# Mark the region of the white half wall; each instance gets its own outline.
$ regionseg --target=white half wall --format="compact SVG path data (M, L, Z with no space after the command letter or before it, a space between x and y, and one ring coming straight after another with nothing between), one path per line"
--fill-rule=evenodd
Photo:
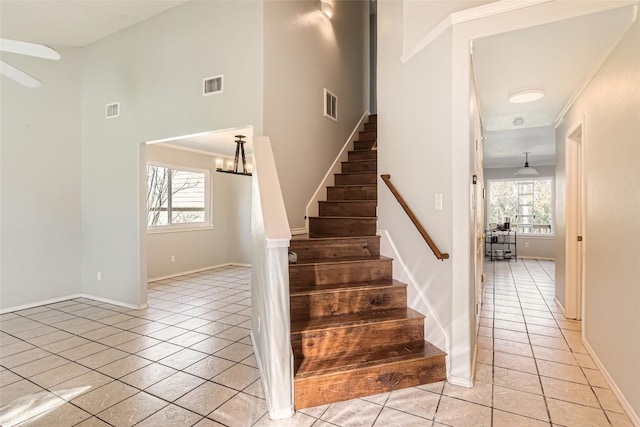
M618 393L636 425L640 425L640 324L638 317L640 311L640 248L640 169L637 164L640 157L640 24L636 21L565 116L557 130L557 186L562 189L566 185L565 170L565 134L575 124L583 119L584 205L584 294L583 330L584 338L608 375L615 383L611 390ZM564 271L556 270L557 298L564 302ZM564 257L564 235L559 233L557 252ZM558 222L564 221L564 216L558 216ZM563 199L558 198L558 205L562 204Z
M368 2L340 0L334 1L334 17L329 19L321 13L319 1L264 1L264 134L270 137L277 166L285 204L291 228L296 229L305 227L305 207L364 111L368 109L367 74L369 6ZM338 97L338 122L323 116L324 87Z
M195 1L189 2L85 47L82 59L82 293L136 305L145 303L146 265L144 239L144 206L141 201L145 168L141 147L143 142L212 130L253 125L256 134L262 131L263 3L258 1L242 2ZM202 97L202 78L225 74L223 94ZM105 104L119 100L121 109L120 118L106 120L104 115ZM102 281L96 279L96 271L102 271Z
M251 177L215 172L215 157L155 144L147 145L147 160L175 166L190 167L209 170L211 178L211 187L213 228L177 231L147 232L147 276L150 281L155 279L229 263L251 264ZM171 256L175 256L175 262L171 261Z
M80 168L80 50L73 48L55 47L62 57L59 61L50 61L2 52L2 59L38 78L44 83L41 88L33 89L22 86L4 76L0 77L1 126L0 145L0 311L81 293L80 274L81 247Z

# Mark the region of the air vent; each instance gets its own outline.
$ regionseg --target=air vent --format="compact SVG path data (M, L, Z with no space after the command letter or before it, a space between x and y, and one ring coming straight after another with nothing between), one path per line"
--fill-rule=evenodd
M324 91L324 116L329 118L337 122L337 97L325 88Z
M107 104L105 109L106 113L106 118L108 119L115 118L119 116L119 108L120 106L119 102L115 102L117 103L113 103Z
M215 94L219 94L223 92L223 81L224 75L220 75L216 76L210 77L203 79L203 96L207 96Z

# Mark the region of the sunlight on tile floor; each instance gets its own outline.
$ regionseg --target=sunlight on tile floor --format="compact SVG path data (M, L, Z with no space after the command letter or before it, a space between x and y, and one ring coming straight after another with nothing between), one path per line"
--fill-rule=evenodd
M486 263L489 277L480 324L475 388L469 389L442 382L304 410L291 419L274 422L269 419L250 338L250 268L225 267L149 284L149 309L132 310L87 299L76 299L7 314L0 316L0 426L151 426L155 427L274 426L377 426L567 426L628 426L632 425L580 341L580 322L565 321L553 301L553 262L523 261Z

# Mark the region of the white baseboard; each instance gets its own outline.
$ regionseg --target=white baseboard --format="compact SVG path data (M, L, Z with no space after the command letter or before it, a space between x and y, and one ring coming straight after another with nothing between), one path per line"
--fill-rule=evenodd
M290 231L292 236L295 235L300 235L307 234L307 229L304 227L300 228L292 228Z
M623 408L633 424L637 427L640 427L640 416L634 410L613 379L608 372L605 367L587 341L583 336L582 342L600 371L607 382L611 390L617 398Z
M147 304L138 305L126 303L125 302L104 298L82 293L78 294L73 294L66 296L46 300L42 300L27 304L8 308L0 310L0 314L3 314L32 308L47 305L79 298L83 298L127 308L136 309L143 309L148 308Z
M74 294L66 296L51 299L43 300L39 301L18 306L11 307L3 309L0 309L0 314L10 313L16 311L24 310L45 305L56 303L72 299L84 297L86 296L82 294Z
M554 300L556 304L560 309L564 317L566 318L566 312L564 307L561 303L556 296L554 296Z
M220 265L209 266L202 268L191 270L174 273L169 275L156 277L147 279L148 284L149 283L158 281L177 277L190 274L197 273L208 270L223 267L232 265L244 267L251 267L251 264L244 264L240 263L228 262L229 263L218 264Z
M452 376L447 376L447 381L453 385L462 386L462 387L471 388L473 387L473 380L472 380L465 378L460 378Z
M523 255L518 255L518 258L521 259L532 259L537 260L552 261L556 261L556 258L548 257L531 256Z

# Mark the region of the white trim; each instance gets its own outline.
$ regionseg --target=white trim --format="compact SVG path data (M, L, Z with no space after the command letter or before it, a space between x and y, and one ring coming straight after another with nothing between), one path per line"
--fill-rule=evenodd
M110 304L133 309L143 309L148 307L147 303L140 305L131 304L115 300L95 296L82 293L72 294L67 296L44 300L39 301L18 306L0 309L0 314L4 314L47 305L79 298L84 298L96 301Z
M365 119L371 114L366 110L361 117L359 121L347 139L341 150L327 171L310 200L307 204L305 209L306 221L306 232L308 232L309 216L317 216L318 212L318 201L325 200L326 192L323 193L327 186L333 185L334 174L340 172L341 162L346 160L348 155L348 150L355 139L358 131L363 127Z
M270 419L274 420L279 419L291 418L296 413L293 404L291 407L278 410L272 410L272 405L270 401L270 393L264 393ZM260 377L262 384L264 390L270 390L268 379L266 373L261 364L261 357L258 357L259 353L259 347L255 345L256 341L252 329L250 332L250 337L254 351ZM292 385L292 397L293 393L293 382Z
M621 391L600 360L595 352L589 344L585 337L583 337L582 342L600 371L607 382L611 390L617 398L627 415L630 419L634 426L640 426L640 414L635 413L632 406Z
M556 296L554 296L554 300L556 304L560 309L564 317L565 316L566 318L565 312L566 314L566 311L563 305Z
M59 302L83 297L83 294L72 294L72 295L44 300L12 307L0 309L0 314L4 314L9 313L16 311L24 310L45 305L47 305Z
M147 227L146 231L148 235L149 234L154 234L173 233L182 232L205 231L209 231L214 229L214 225L204 225L200 226L195 226L180 228L176 227L164 228L164 226L158 226L151 228Z
M178 144L168 143L163 143L164 146L167 147L178 150L195 153L212 157L221 158L232 160L234 158L228 155L198 149L189 147L182 146Z
M466 378L462 378L451 376L447 376L447 380L450 384L464 387L468 388L472 388L473 386L473 380L471 380Z
M543 260L548 261L556 261L556 258L547 257L533 256L526 255L522 256L523 255L518 255L518 258L523 259Z
M609 57L613 51L624 37L631 26L635 23L638 6L637 5L632 8L632 16L631 21L615 43L607 50L594 68L587 74L582 83L578 87L554 121L554 128L558 128L561 124L564 117L569 110L581 95L586 88L591 82L602 66Z
M303 227L299 228L293 228L290 230L292 235L303 235L308 233L307 229L306 227Z
M175 273L169 275L152 278L147 280L147 283L150 283L158 281L186 275L200 272L218 268L227 266L234 265L245 267L251 267L251 264L245 264L239 263L230 262L207 267Z
M274 239L266 238L266 247L269 248L288 248L290 245L290 238Z
M407 63L411 59L441 35L448 29L454 25L475 20L489 17L549 2L553 0L503 0L456 12L450 14L409 50L402 55L400 59L403 64Z

